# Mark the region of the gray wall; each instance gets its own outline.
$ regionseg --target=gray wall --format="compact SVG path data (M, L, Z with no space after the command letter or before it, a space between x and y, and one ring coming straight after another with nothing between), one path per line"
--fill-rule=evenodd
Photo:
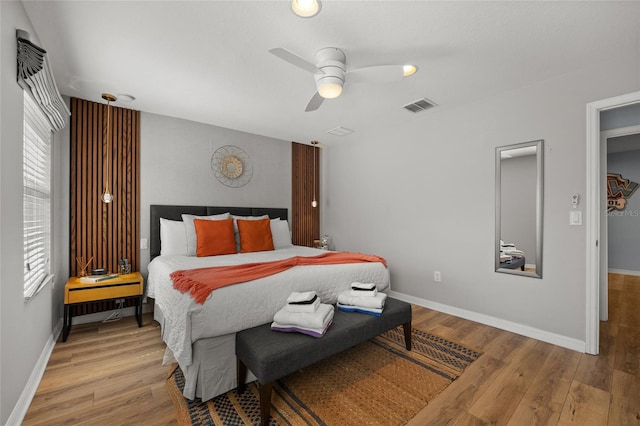
M173 204L262 207L282 207L291 208L291 142L180 119L142 112L141 120L141 238L149 238L149 205L154 204ZM247 152L253 162L253 177L244 187L232 188L223 185L215 177L211 168L211 157L215 150L225 145L235 145ZM150 250L141 250L141 271L146 274Z
M506 159L501 159L501 239L508 243L516 244L516 248L524 252L526 264L536 264L536 190L537 186L536 155L525 156Z
M16 28L24 29L31 34L31 40L40 44L20 2L2 1L0 5L1 82L0 89L0 308L0 424L6 424L45 347L52 344L53 330L61 324L64 285L67 276L68 230L68 171L68 139L59 134L55 137L52 156L53 160L53 253L52 264L56 278L54 284L45 286L30 302L24 301L23 290L22 177L23 124L23 92L16 82Z
M627 201L625 210L614 210L608 214L608 267L612 269L640 272L640 188ZM623 178L640 183L640 150L608 154L608 172L621 174Z
M569 226L572 193L585 194L586 152L586 124L585 105L590 102L640 90L638 51L620 52L616 60L592 64L568 73L456 108L440 105L405 123L377 133L361 130L325 149L323 159L323 233L328 233L337 249L378 253L388 259L391 275L392 290L414 297L585 342L586 276L585 226ZM544 279L494 273L494 147L536 139L545 139L544 256ZM442 271L442 282L433 282L433 270ZM354 170L353 164L367 164Z

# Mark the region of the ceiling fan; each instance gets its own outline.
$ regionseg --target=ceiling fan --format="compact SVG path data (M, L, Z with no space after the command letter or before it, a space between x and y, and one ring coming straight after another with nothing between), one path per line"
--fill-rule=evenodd
M338 97L342 92L344 83L347 78L351 82L393 82L414 74L417 70L416 65L384 65L365 67L346 71L346 57L343 51L334 47L327 47L319 50L315 53L315 64L284 48L274 48L268 51L283 60L291 64L310 72L314 75L317 91L306 106L305 112L315 111L320 107L324 100Z

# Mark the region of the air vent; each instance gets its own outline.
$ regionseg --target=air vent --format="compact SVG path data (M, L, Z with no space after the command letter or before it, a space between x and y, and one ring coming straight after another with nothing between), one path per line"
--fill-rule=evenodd
M354 132L353 130L338 126L340 127L337 127L327 131L327 133L338 136L345 136L350 134Z
M411 112L416 113L429 109L437 105L426 98L423 98L403 106L407 110Z

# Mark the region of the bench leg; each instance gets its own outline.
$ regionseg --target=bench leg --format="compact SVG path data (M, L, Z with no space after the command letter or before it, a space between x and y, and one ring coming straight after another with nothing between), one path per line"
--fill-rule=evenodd
M246 379L246 375L247 369L245 364L238 358L237 359L237 393L240 394L244 392Z
M410 351L412 346L411 326L411 322L410 322L403 324L403 328L405 340L405 346L408 351Z
M271 403L272 383L265 384L259 384L260 403L261 423L264 426L269 426L269 421L270 415Z

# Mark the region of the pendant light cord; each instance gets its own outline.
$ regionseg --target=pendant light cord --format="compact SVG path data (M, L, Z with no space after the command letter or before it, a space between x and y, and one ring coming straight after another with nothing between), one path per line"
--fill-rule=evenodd
M105 190L101 198L104 203L109 203L113 200L113 196L110 192L110 187L109 183L111 178L111 170L110 163L111 151L110 144L111 140L110 131L110 103L115 102L117 98L113 95L107 93L103 93L101 97L107 101L107 129L106 136L107 140L106 157L106 163L107 175L105 183Z
M107 177L105 185L105 192L108 193L110 192L109 188L110 174L110 102L108 99L107 104L107 130L106 134L107 140L106 161L107 169Z

